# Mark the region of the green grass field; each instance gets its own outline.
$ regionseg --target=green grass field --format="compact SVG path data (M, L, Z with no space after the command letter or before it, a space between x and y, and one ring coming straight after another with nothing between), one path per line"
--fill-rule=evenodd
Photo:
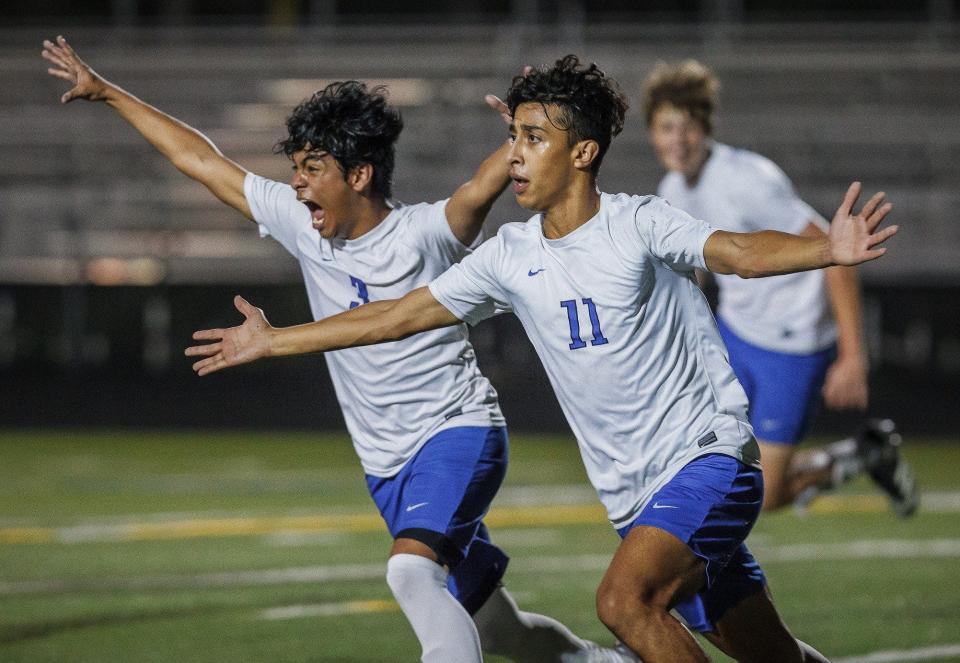
M0 433L0 661L274 661L417 661L418 645L382 578L389 539L365 490L361 470L345 435L103 432ZM762 517L748 542L767 572L777 603L794 633L841 661L960 660L960 445L908 439L906 450L927 492L918 517L898 521L865 480L817 502L806 517L789 512ZM607 643L613 641L592 610L594 590L618 541L585 479L573 440L515 435L508 479L488 519L494 537L513 557L506 584L524 608L554 615L583 636ZM871 659L864 654L892 650L912 652Z

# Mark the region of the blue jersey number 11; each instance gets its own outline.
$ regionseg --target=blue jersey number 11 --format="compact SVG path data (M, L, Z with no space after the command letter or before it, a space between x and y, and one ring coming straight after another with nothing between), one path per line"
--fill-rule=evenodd
M586 343L580 338L580 326L576 300L565 300L560 303L562 307L566 309L568 318L571 341L568 347L572 350L586 347ZM586 305L591 323L593 339L591 341L591 345L596 346L608 343L608 339L603 336L597 311L596 306L591 298L582 298L582 303Z

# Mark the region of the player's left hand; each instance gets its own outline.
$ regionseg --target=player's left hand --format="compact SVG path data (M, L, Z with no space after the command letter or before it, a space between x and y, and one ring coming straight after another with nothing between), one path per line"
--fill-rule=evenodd
M858 359L840 357L828 369L826 374L822 392L824 403L828 408L836 410L849 409L865 410L868 404L868 385L866 364Z
M829 233L829 244L832 263L839 265L854 265L878 258L886 252L886 248L876 248L899 231L896 225L877 230L880 223L892 208L892 204L884 201L885 195L882 191L873 195L857 214L853 210L861 190L861 182L853 182L849 188L832 221Z
M270 356L270 332L273 328L267 321L263 310L253 306L239 295L234 298L235 307L247 318L242 325L225 329L213 329L198 331L192 335L194 340L212 342L186 348L185 356L202 356L206 358L194 363L193 370L201 376L226 368L254 361L258 359Z
M512 121L512 116L506 103L498 97L492 94L487 94L484 99L488 106L499 114L506 124L510 125ZM533 67L528 65L523 68L523 75L525 76L534 71Z
M505 102L498 97L492 94L487 94L484 99L488 106L499 114L505 123L509 125L512 121L512 117L509 111L509 109Z

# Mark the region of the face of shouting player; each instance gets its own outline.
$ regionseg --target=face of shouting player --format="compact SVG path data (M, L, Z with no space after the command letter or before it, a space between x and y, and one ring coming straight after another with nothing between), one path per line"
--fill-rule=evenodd
M293 154L294 172L291 183L297 194L297 198L310 209L313 226L324 239L331 239L336 237L351 239L358 229L358 209L363 189L358 180L358 169L352 170L346 177L334 157L323 150L314 150L308 147Z

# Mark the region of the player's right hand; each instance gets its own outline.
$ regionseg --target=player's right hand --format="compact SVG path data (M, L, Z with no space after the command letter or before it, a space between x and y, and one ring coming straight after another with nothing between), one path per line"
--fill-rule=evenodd
M211 341L205 344L186 348L185 355L206 357L193 364L193 370L201 376L226 368L254 361L258 359L270 356L270 332L273 328L268 322L262 309L256 308L239 295L234 298L234 305L246 318L242 325L225 329L214 329L198 331L193 334L193 340Z
M98 101L103 100L109 84L88 66L75 52L63 36L58 36L55 43L44 39L42 56L55 65L46 70L51 75L66 80L74 85L71 89L61 96L61 103L67 103L75 99L85 99L91 101Z

